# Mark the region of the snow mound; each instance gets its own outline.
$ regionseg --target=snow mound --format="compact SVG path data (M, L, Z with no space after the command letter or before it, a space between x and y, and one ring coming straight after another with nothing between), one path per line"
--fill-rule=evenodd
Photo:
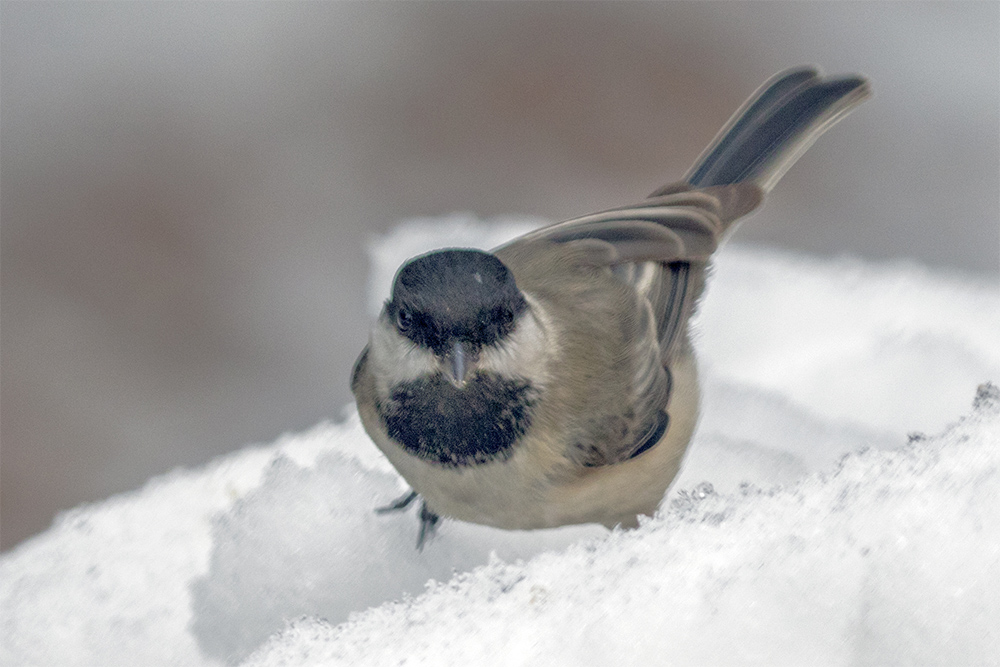
M991 384L980 389L977 412L939 436L890 452L873 451L847 456L833 472L809 477L782 491L719 495L707 486L679 495L659 516L635 530L573 545L561 553L546 553L527 563L506 564L499 559L443 584L432 584L422 597L369 610L338 626L317 618L294 622L244 663L248 667L374 664L442 665L861 664L996 664L1000 655L1000 464L1000 392Z
M446 580L456 571L465 571L489 561L492 552L508 560L527 558L543 551L563 547L582 538L607 532L595 526L571 527L551 531L509 532L458 522L447 522L436 539L420 553L415 548L418 524L413 511L375 516L373 508L384 506L407 490L395 473L372 470L334 450L306 468L280 456L269 466L262 484L214 522L212 536L215 545L208 575L193 582L194 633L207 655L224 660L238 659L266 640L285 620L307 614L321 616L329 622L347 621L350 613L421 592L429 579ZM353 424L354 436L364 437L359 423Z
M352 405L341 422L233 453L196 470L180 470L152 480L140 490L66 512L48 530L0 557L0 665L281 665L348 662L626 664L940 662L997 664L1000 539L996 392L983 384L974 414L949 427L979 383L1000 379L1000 291L991 281L901 264L875 266L850 259L816 259L758 249L727 247L720 254L697 324L705 400L701 423L661 515L634 532L619 533L592 526L512 533L448 520L421 553L414 548L418 524L413 511L375 516L373 509L401 495L406 487L364 433ZM377 309L401 260L430 248L451 245L490 247L524 230L528 224L487 225L461 215L411 223L373 245L372 307Z

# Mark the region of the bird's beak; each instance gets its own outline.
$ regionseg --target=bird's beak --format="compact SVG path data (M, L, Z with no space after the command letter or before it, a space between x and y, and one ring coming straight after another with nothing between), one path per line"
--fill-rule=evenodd
M469 350L466 344L460 341L455 341L449 350L445 355L445 374L447 378L455 387L460 389L464 387L473 368L476 360L476 355Z

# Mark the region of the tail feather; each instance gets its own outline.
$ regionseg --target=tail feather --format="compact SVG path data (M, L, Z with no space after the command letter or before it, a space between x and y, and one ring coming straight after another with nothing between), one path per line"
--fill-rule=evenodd
M726 185L750 181L767 193L807 149L825 132L871 94L867 81L857 76L822 79L815 68L796 68L780 73L764 84L730 119L685 177L685 181L695 187Z

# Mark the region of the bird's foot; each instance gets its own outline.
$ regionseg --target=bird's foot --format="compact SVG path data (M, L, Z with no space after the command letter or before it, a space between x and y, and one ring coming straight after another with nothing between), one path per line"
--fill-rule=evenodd
M411 491L402 496L394 501L389 505L376 508L375 513L380 514L404 510L418 497L418 492L410 490Z
M424 544L432 538L436 532L438 523L440 522L440 516L427 508L426 501L422 501L419 513L420 524L420 528L417 541L417 547L418 551L422 551Z
M419 552L423 547L433 537L440 521L440 516L429 509L425 501L421 501L420 509L418 515L420 526L416 546ZM376 514L383 514L405 510L420 496L417 492L412 490L386 506L375 508Z

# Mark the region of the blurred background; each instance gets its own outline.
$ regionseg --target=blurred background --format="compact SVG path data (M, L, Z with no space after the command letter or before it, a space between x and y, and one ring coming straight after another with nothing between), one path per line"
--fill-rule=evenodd
M905 259L952 271L996 276L1000 266L1000 54L1000 4L983 2L441 3L43 3L7 1L0 4L0 372L0 548L6 549L47 526L57 511L139 486L149 477L339 416L350 398L347 373L366 339L366 248L372 238L405 218L468 211L483 216L512 213L559 219L636 201L667 181L677 180L743 99L770 75L785 67L814 62L830 73L862 72L871 78L877 96L829 134L784 178L762 213L740 228L737 242L763 244L819 255L851 254L875 261Z

